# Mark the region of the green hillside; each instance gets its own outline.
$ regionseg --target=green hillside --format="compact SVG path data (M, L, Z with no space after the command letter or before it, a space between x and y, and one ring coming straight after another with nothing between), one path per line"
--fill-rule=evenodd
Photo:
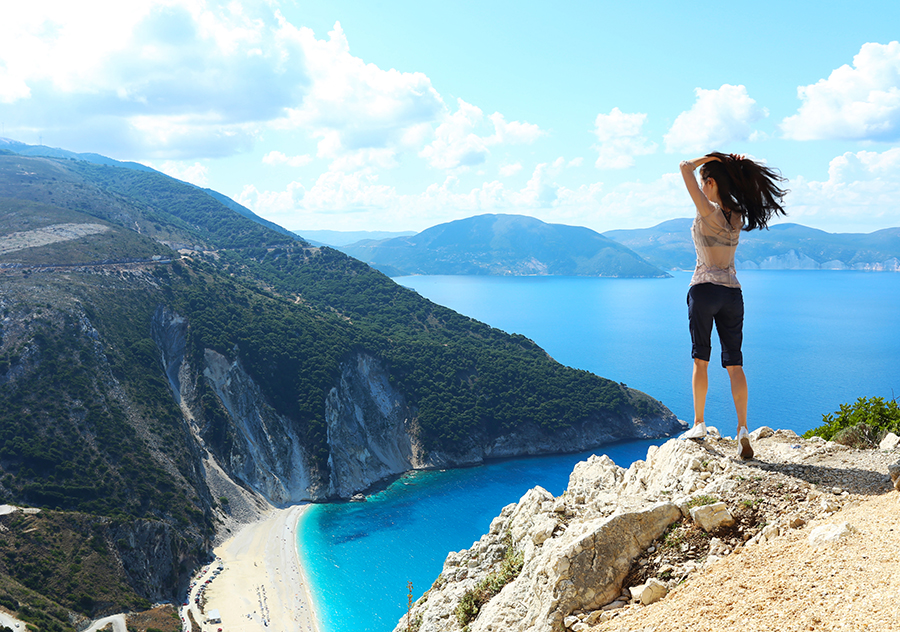
M5 579L41 595L49 612L62 607L89 617L182 598L190 572L206 559L228 507L212 496L204 474L203 455L212 455L226 468L240 456L241 440L230 412L200 370L212 351L243 367L266 401L302 440L315 484L327 489L330 448L324 405L348 361L361 353L379 360L412 408L422 449L453 456L526 426L548 435L584 422L608 424L610 437L636 437L632 418L659 418L675 424L672 414L650 397L598 376L561 366L530 340L502 332L430 302L360 262L330 248L316 248L231 210L206 192L156 173L70 160L1 155L0 170L0 503L43 508L36 518L5 517L9 532L0 537L0 604L24 602L3 587ZM164 308L187 322L183 367L191 368L190 401L177 401L164 362L157 317ZM37 537L33 527L66 524ZM117 571L100 575L95 558Z

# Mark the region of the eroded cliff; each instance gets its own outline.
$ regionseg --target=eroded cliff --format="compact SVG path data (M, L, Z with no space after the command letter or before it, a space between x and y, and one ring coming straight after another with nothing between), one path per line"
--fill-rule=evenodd
M193 367L187 350L188 320L162 305L153 316L153 334L174 396L192 427L197 441L216 457L217 462L234 481L254 489L276 506L303 501L350 497L384 479L413 469L433 468L475 464L491 458L578 451L619 440L660 436L680 430L682 424L665 408L652 415L629 414L627 409L619 414L579 421L550 434L527 422L499 437L472 436L454 451L424 449L416 411L399 388L393 384L385 365L373 356L358 350L340 365L340 377L327 394L323 413L327 424L327 467L322 467L312 455L297 422L276 411L236 355L234 360L205 348L198 367ZM215 395L215 403L203 398L204 389Z

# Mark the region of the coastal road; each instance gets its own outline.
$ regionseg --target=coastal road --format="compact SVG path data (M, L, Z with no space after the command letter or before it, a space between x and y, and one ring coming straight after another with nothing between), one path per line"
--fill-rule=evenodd
M200 611L199 600L203 594L222 571L224 566L218 557L213 563L203 567L194 580L192 580L187 598L187 605L182 605L179 610L184 632L191 632L191 626L189 612L193 615L194 620L203 632L217 630L222 624L206 624L206 616Z
M126 624L125 615L121 614L117 614L97 620L83 632L97 632L112 622L113 632L127 632L127 628Z
M4 626L9 628L15 631L22 630L22 631L26 630L26 623L15 618L3 612L0 612L0 626Z

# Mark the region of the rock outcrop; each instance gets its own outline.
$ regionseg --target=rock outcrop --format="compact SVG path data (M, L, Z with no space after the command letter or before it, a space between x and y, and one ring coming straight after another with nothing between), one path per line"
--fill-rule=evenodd
M343 365L339 383L328 394L325 413L328 431L330 481L328 495L346 498L384 478L428 465L423 452L416 439L417 433L415 414L401 393L390 384L388 374L376 359L364 354L358 354L353 362Z
M468 630L472 632L550 632L577 631L657 601L689 575L743 547L763 544L820 516L832 514L851 501L853 493L872 493L873 487L889 489L888 476L863 469L841 471L829 465L850 448L819 439L803 440L792 432L763 427L752 434L759 461L742 461L734 457L736 443L713 432L704 443L674 439L648 450L647 458L622 469L605 456L593 456L575 466L565 493L556 498L539 486L527 492L518 503L509 505L492 521L489 532L469 549L449 554L435 583L414 605L410 614L411 629L421 632ZM815 546L852 533L852 526L809 536ZM883 451L870 451L874 468L885 471L895 456ZM510 572L509 560L517 555L521 563ZM394 630L407 631L406 616Z
M152 331L172 393L199 446L213 455L219 468L237 484L251 488L276 505L331 498L349 498L384 479L410 470L473 465L492 458L580 451L616 441L662 436L682 430L682 425L668 410L649 416L625 411L605 418L578 421L551 435L526 422L507 434L494 438L473 436L454 453L424 449L420 440L416 409L390 380L388 371L378 359L360 351L343 362L339 378L327 395L324 412L327 426L327 467L318 464L309 450L297 423L274 410L238 358L232 359L207 348L199 359L187 353L189 321L162 305L153 317ZM222 409L216 419L210 419L202 400L205 389L211 391Z

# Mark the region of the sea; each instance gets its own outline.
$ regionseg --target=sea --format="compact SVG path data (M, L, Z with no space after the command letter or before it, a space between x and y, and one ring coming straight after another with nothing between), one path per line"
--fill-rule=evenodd
M606 454L623 467L645 457L648 446L663 443L664 439L607 445L591 452L495 461L479 467L412 473L398 479L362 503L317 504L305 512L298 530L298 545L318 611L322 632L390 632L407 611L408 599L421 597L440 573L446 553L470 547L487 529L500 510L538 484L558 496L565 488L573 466L593 453ZM750 391L748 418L751 429L764 425L804 432L822 423L822 416L862 397L900 397L900 273L839 271L739 271L745 299L744 366ZM674 272L670 279L625 279L561 277L417 276L394 279L430 300L505 331L528 336L560 363L619 381L659 399L682 420L692 421L690 338L687 323L686 296L690 272ZM727 374L718 361L719 350L714 341L706 415L706 423L733 437L736 423Z

